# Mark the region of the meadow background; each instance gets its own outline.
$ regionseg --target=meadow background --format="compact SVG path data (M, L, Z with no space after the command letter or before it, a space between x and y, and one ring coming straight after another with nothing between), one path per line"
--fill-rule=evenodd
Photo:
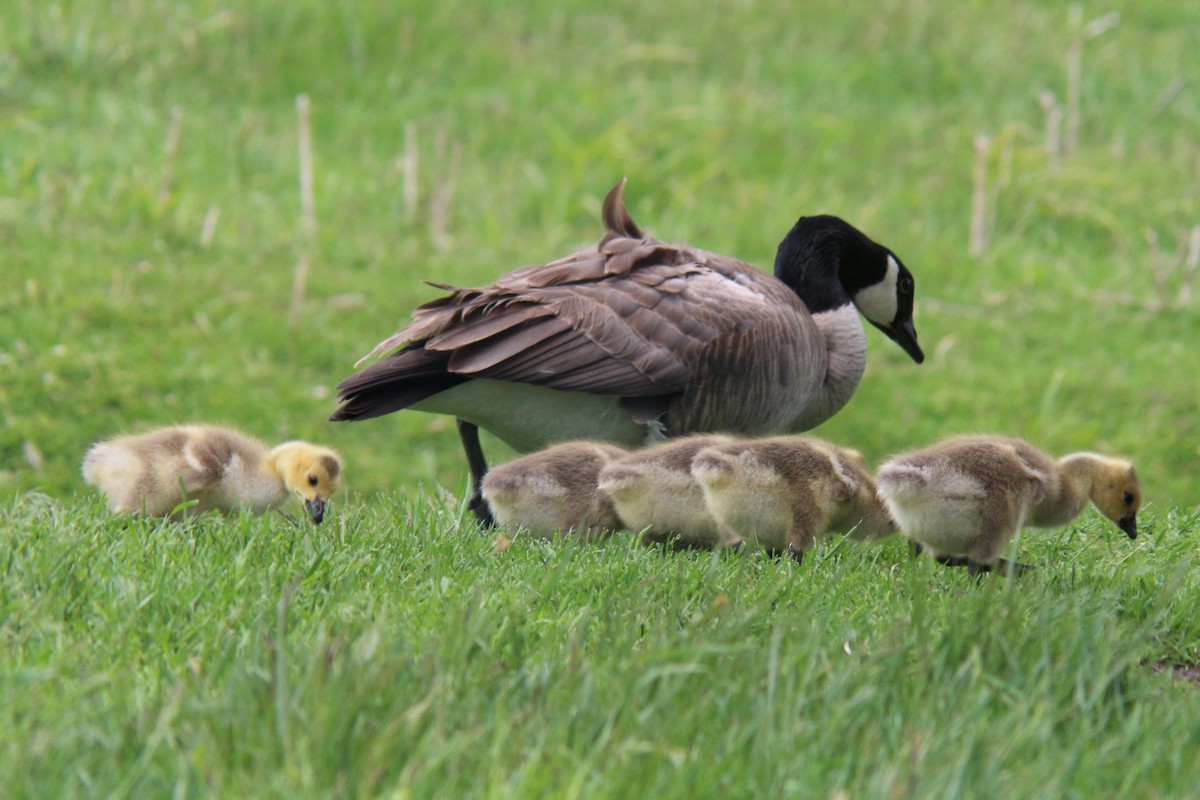
M1179 676L1200 665L1197 637L1200 482L1200 286L1200 7L1162 0L1078 4L953 2L531 2L491 8L463 2L12 2L0 6L0 675L0 778L11 796L135 795L660 796L799 794L806 796L1174 795L1199 781L1196 691ZM465 472L452 420L412 413L356 425L332 425L333 386L418 303L438 295L422 279L472 286L596 240L602 195L623 175L631 215L650 232L770 267L775 246L800 213L839 213L896 251L916 276L921 367L871 328L868 371L852 403L817 433L863 451L872 462L954 432L995 431L1028 437L1055 452L1091 449L1134 457L1146 487L1145 536L1132 544L1090 510L1077 524L1020 542L1035 575L982 585L908 557L898 540L870 550L830 542L803 566L703 554L663 555L620 540L596 549L518 541L499 554L458 515ZM319 530L282 518L211 520L188 526L110 520L77 472L88 443L116 433L193 420L229 423L270 440L305 437L337 447L347 459L347 490ZM309 99L314 206L301 208L297 97ZM309 271L297 303L299 263Z

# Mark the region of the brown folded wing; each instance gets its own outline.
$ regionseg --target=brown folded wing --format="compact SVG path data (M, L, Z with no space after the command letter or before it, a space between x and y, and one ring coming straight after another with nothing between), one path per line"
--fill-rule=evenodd
M421 376L432 389L442 385L427 379L440 372L455 382L476 377L627 397L661 396L685 392L708 369L739 371L761 369L760 360L790 362L770 368L772 384L786 383L797 348L812 351L811 319L793 292L773 277L735 260L645 237L624 211L619 184L606 200L604 217L610 232L595 246L551 263L524 267L481 289L460 289L416 309L413 322L378 345L367 358L402 350L346 380L338 387L349 404L367 390L377 390ZM772 351L747 352L746 343L776 345ZM431 394L415 387L409 404ZM389 397L388 410L404 407Z

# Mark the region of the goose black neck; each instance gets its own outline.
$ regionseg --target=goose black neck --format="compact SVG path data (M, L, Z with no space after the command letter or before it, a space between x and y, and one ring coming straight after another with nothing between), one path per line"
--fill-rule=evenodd
M801 217L778 246L775 264L775 276L794 290L813 314L836 309L850 303L854 292L869 285L869 281L857 281L853 264L869 263L880 246L840 218L828 215Z

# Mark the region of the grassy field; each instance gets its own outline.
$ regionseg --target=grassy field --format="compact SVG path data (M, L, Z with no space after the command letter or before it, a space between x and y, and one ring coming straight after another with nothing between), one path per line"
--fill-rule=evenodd
M463 2L39 2L0 4L0 782L8 796L828 796L832 797L1177 796L1197 785L1200 699L1184 670L1200 666L1200 395L1195 364L1200 345L1200 85L1200 7L1161 0L1099 4L888 2L860 8L843 3L531 3L485 10ZM336 381L433 291L421 279L471 285L595 240L603 193L623 175L632 216L653 233L769 266L777 243L800 213L839 213L894 249L917 276L917 327L929 359L919 367L872 329L868 372L852 403L817 433L863 451L871 461L958 431L995 431L1027 437L1056 452L1091 449L1134 457L1146 488L1145 537L1132 544L1090 510L1074 526L1021 539L1021 558L1042 567L1014 584L983 583L909 559L899 540L872 549L829 541L801 567L755 558L655 552L619 538L599 548L517 541L503 553L459 518L464 469L452 421L411 412L359 425L328 424ZM178 525L111 519L77 474L84 449L99 437L181 421L227 422L270 440L305 437L337 447L347 459L348 489L319 529L279 515ZM306 225L299 188L297 96L310 99L315 227ZM982 192L975 192L978 137L987 135ZM310 267L300 303L293 303L297 264Z

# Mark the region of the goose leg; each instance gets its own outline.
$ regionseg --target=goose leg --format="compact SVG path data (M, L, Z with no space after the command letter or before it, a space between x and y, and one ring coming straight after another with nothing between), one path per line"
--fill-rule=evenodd
M968 574L973 578L980 578L984 573L993 572L993 567L991 564L983 563L967 559Z
M976 577L988 572L993 572L1000 575L1008 575L1011 570L1012 577L1017 577L1034 568L1030 565L998 558L994 564L984 564L959 557L968 568L969 575ZM946 563L951 566L961 566L956 562L942 562L938 563Z
M1006 574L1011 570L1014 577L1035 569L1030 565L1019 562L1009 561L1005 559L998 559L993 565L977 564L979 572L995 571ZM939 564L949 567L970 567L972 563L969 558L963 556L939 555L934 558Z
M455 418L471 475L471 493L467 504L481 526L486 529L494 526L494 518L490 508L482 495L482 481L487 472L487 464L480 445L478 430L478 426L461 418Z
M908 548L910 553L910 557L914 558L919 556L923 552L924 548L919 542L911 538L908 542Z
M795 561L798 565L803 563L804 551L796 548L789 544L786 549L774 548L764 548L764 552L774 561L779 562L786 556Z

